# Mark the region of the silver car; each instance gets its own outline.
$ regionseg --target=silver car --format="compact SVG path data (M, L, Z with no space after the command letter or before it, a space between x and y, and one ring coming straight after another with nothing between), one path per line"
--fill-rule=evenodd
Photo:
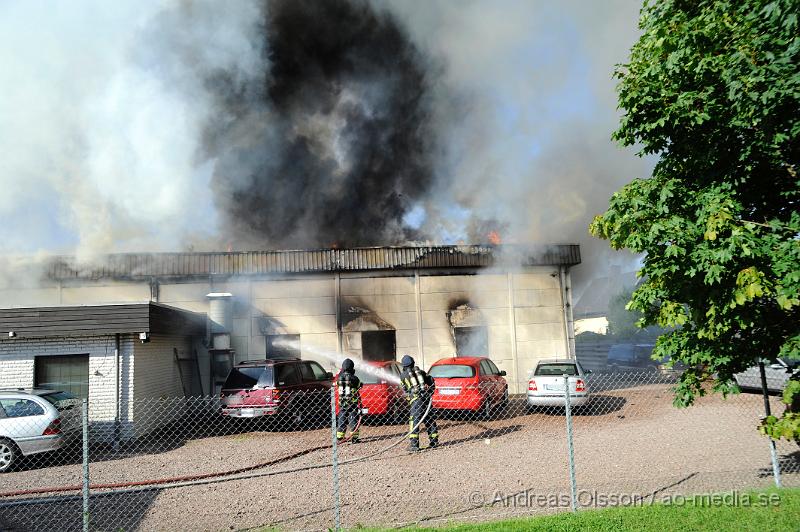
M549 406L565 406L564 379L563 375L568 374L570 406L583 406L589 401L589 393L585 378L591 372L583 370L579 362L573 359L544 359L539 361L529 375L527 397L527 403L530 407Z
M10 470L21 457L59 449L79 436L81 430L80 411L77 399L67 392L41 389L15 390L0 390L0 473Z
M797 361L789 361L779 358L773 363L765 362L765 374L768 392L775 392L779 393L783 391L793 371L797 366ZM734 375L734 380L741 389L761 390L762 388L759 366L757 365Z

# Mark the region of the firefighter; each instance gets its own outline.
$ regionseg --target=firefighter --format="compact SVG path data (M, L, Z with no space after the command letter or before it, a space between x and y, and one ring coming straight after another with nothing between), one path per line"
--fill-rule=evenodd
M402 359L403 372L401 376L401 383L410 404L409 439L409 451L419 451L419 439L420 425L424 415L428 412L424 419L425 424L430 443L430 448L437 447L439 435L433 408L429 408L435 387L434 379L415 365L415 360L410 356L406 355Z
M348 424L351 432L351 443L358 443L359 439L358 422L361 411L360 389L362 384L355 374L355 369L353 361L347 357L342 363L342 367L336 383L338 394L339 408L339 412L337 420L337 431L336 436L338 442L342 442L345 436Z

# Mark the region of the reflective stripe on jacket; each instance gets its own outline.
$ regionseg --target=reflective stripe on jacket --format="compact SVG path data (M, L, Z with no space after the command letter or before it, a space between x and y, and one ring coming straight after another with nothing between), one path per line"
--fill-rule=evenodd
M337 382L338 396L341 404L349 404L358 402L359 398L359 391L361 387L361 382L356 376L346 372L342 372L339 376Z

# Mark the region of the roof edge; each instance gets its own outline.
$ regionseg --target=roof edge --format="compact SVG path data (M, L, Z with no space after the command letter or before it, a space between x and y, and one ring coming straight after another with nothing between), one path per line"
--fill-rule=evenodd
M571 266L581 263L579 244L551 244L547 245L507 245L497 246L475 245L373 247L361 248L304 250L220 252L179 252L111 254L98 257L90 264L81 264L72 256L53 256L46 269L45 277L56 280L76 279L186 277L224 276L388 270L403 270L449 268L472 268L538 266Z

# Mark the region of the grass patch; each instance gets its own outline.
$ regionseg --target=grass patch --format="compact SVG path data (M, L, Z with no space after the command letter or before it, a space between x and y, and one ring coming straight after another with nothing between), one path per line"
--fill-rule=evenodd
M663 532L672 530L711 531L780 531L797 530L800 522L800 488L786 488L747 492L722 492L716 500L708 496L687 497L684 503L679 500L670 505L660 503L642 507L617 507L598 510L582 510L577 513L565 512L555 515L515 519L471 525L454 525L436 528L411 528L410 530L430 530L455 532L500 531L574 531L582 530L603 531L642 531ZM733 502L734 493L738 498L738 504ZM746 504L745 497L750 504Z

